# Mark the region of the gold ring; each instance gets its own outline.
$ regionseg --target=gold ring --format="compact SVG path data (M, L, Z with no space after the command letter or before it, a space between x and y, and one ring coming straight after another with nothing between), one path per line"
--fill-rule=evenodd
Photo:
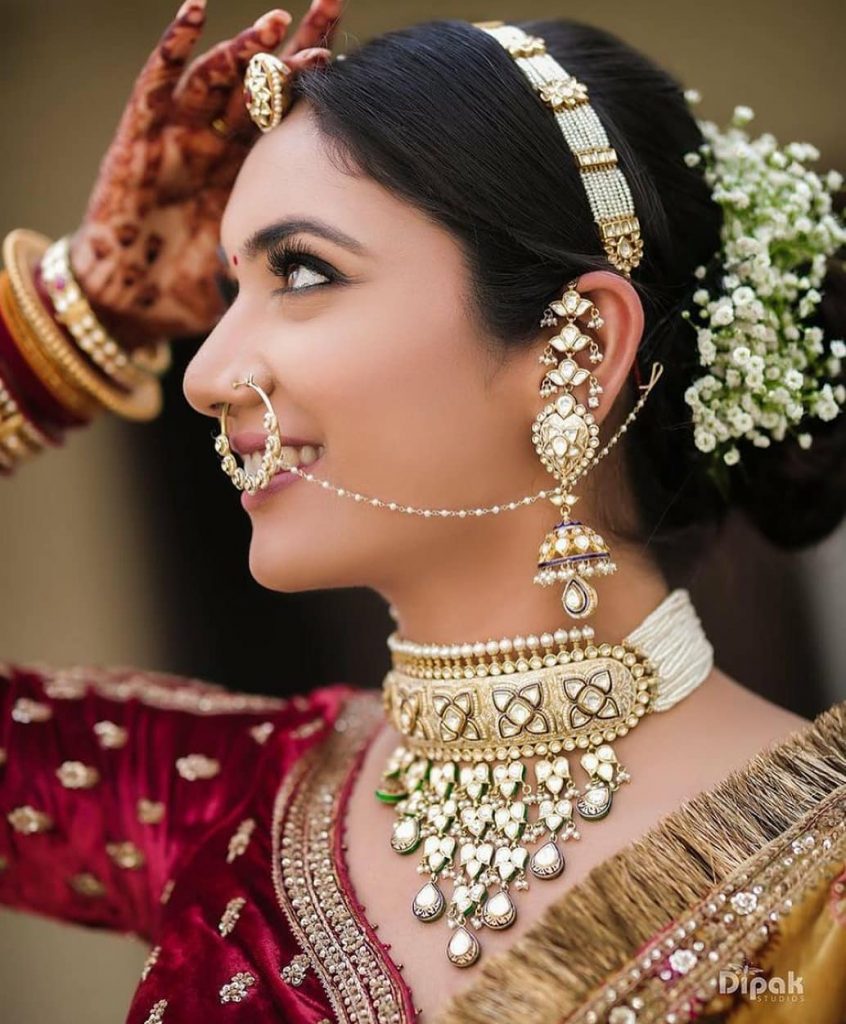
M221 138L225 139L229 137L230 131L228 125L223 117L215 117L210 123L210 128Z
M279 124L293 102L292 91L289 86L293 75L292 69L273 53L261 52L253 55L249 62L244 78L244 100L251 118L262 132L267 132Z

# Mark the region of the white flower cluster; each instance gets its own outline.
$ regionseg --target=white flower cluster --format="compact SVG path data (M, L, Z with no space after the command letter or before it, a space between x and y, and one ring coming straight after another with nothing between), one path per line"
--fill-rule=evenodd
M820 328L806 324L820 302L827 261L846 241L846 231L832 207L831 195L843 186L843 176L832 170L822 179L804 164L820 157L813 145L793 142L781 148L769 132L753 139L742 129L755 116L750 108L738 105L725 132L709 121L698 121L705 140L698 150L683 157L689 166L701 165L715 201L723 207L721 278L716 294L702 286L693 295L694 308L682 312L696 329L700 363L708 370L686 390L685 398L692 411L695 446L732 466L740 461L738 442L745 440L760 448L781 440L807 416L833 420L846 404L846 388L837 383L846 349L845 341L825 339ZM797 433L799 445L810 447L811 434ZM688 90L686 97L691 104L700 100L696 90ZM696 278L705 278L706 267L696 268Z

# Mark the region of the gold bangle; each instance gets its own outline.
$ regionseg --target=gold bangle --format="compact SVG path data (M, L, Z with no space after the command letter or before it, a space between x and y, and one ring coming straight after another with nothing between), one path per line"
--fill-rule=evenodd
M8 268L0 271L0 312L17 345L21 357L56 402L69 413L81 420L90 420L99 408L89 395L70 383L62 374L46 352L39 338L28 321L24 319L13 293Z
M40 343L70 382L80 387L104 407L126 419L142 421L154 419L161 410L163 399L160 383L154 375L143 378L137 387L128 393L109 383L92 367L88 364L80 351L63 332L45 309L34 283L35 268L51 243L50 238L28 229L15 229L5 237L2 252L16 304L38 338Z
M148 373L160 376L166 372L172 365L171 343L167 341L160 341L149 345L144 345L133 351L132 360L138 368Z
M43 284L52 305L54 318L65 326L77 344L106 375L128 390L133 389L139 382L139 369L133 365L130 354L123 350L116 340L110 337L96 316L74 275L70 262L68 235L64 236L49 246L40 263Z

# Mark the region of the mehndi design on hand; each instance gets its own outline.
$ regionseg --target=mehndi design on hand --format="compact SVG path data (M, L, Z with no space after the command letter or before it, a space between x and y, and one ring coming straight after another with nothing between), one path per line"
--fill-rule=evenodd
M215 284L220 219L238 171L249 148L259 135L242 106L241 87L246 64L254 53L275 50L285 40L292 18L285 10L273 9L240 33L187 63L205 22L205 0L186 0L150 55L137 78L111 144L105 156L82 225L71 239L71 261L81 285L102 321L127 349L159 339L201 334L211 329L226 308ZM340 11L340 0L315 0L280 54L295 71L326 61Z

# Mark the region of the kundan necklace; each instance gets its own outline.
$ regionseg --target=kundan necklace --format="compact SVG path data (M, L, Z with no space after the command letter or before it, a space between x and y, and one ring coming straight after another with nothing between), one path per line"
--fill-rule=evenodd
M517 918L511 890L527 889L529 876L554 880L565 868L561 844L580 835L575 820L594 822L608 815L616 789L630 779L611 746L651 712L668 710L702 683L713 666L713 651L686 590L675 590L627 638L618 644L598 643L590 626L530 636L454 645L417 644L392 633L388 641L393 665L383 683L383 704L389 720L406 739L390 756L377 797L396 810L390 845L400 855L421 854L418 873L429 877L412 901L412 912L423 923L445 917L451 932L446 955L455 966L465 967L477 962L482 948L474 932L484 927L507 929ZM579 787L571 774L569 752L575 752L588 779ZM521 758L538 755L531 781ZM442 887L447 878L453 882L448 896Z

